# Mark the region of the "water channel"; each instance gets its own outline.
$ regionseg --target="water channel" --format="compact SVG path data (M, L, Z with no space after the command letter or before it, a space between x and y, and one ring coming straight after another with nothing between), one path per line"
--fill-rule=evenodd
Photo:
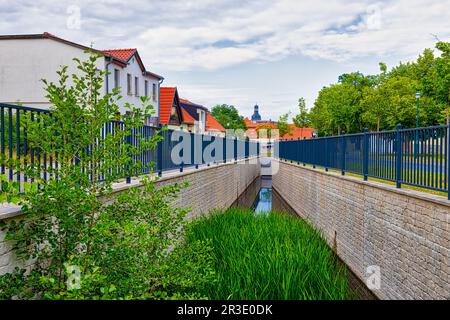
M300 218L296 212L290 206L272 186L272 176L262 176L256 179L253 182L235 202L233 205L236 206L251 208L256 214L269 214L270 211L275 211L288 213ZM339 261L339 263L347 268L350 286L357 295L357 299L366 300L370 300L377 299L365 285L346 265L340 258L336 256Z

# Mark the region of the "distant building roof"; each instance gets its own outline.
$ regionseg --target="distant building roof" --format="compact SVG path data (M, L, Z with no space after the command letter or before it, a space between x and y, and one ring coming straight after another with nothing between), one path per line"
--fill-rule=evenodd
M296 127L295 124L288 124L291 128L291 133L287 134L280 138L280 140L299 139L304 139L304 138L308 139L314 136L315 129L306 127L302 128ZM247 118L243 118L247 128L247 134L252 133L257 130L262 128L271 129L276 129L277 125L276 121L252 121Z
M156 74L146 70L146 69L138 52L136 48L127 48L125 49L113 49L103 50L102 52L113 57L122 61L128 62L133 56L135 56L138 63L142 70L144 75L155 78L160 80L165 79L161 76Z
M214 118L207 108L199 104L197 104L191 101L186 99L180 98L180 105L183 115L183 122L189 124L193 124L197 121L199 121L199 116L198 109L205 111L206 115L206 122L205 127L206 131L215 131L226 132L225 128Z
M103 50L103 52L111 55L119 59L126 61L128 61L133 55L137 50L136 48L130 48L128 49L117 49Z
M180 108L179 103L179 99L177 89L176 87L160 87L160 102L159 117L161 125L168 125L170 121L170 118L173 105L177 108L177 111L181 121L183 121L183 115Z
M196 121L199 121L199 117L198 109L200 109L206 112L209 112L207 108L199 104L194 103L186 99L184 99L180 98L180 104L181 108L185 110L185 112L189 114L191 118L192 118Z
M210 112L207 113L206 126L206 130L209 131L215 131L226 132L226 129L214 118Z

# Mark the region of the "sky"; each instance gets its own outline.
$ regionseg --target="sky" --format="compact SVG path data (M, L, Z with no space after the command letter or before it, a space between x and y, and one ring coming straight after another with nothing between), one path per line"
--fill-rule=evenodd
M50 0L0 0L0 34L20 34L49 32L65 39L100 49L137 48L147 69L165 77L163 86L177 86L180 96L210 108L216 104L233 104L243 116L251 116L254 104L259 104L262 118L275 120L286 112L296 113L298 97L305 97L308 109L312 107L320 89L336 82L339 75L346 72L359 71L365 74L378 73L378 62L382 61L391 66L414 59L426 48L433 48L436 40L450 41L450 0L425 1L413 0L385 1L321 0L310 1L296 0L259 0L255 1L235 0L167 0L163 1L135 0L58 1Z

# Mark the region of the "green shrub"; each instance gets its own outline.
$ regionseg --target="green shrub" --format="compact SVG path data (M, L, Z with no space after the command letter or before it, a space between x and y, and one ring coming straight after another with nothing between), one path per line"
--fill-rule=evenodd
M123 128L103 137L101 131L105 124L117 118L119 96L116 90L111 94L101 95L101 89L105 73L97 70L95 65L96 57L91 55L88 61L77 60L79 75L72 75L74 86L66 84L68 77L65 66L58 73L60 79L57 84L44 82L50 102L54 104L52 113L45 116L45 121L26 122L29 144L43 154L58 153L59 166L48 170L53 174L49 180L41 179L42 166L36 163L34 168L18 162L15 169L34 178L40 188L30 188L20 199L23 215L22 219L8 222L0 221L2 230L6 232L5 239L11 242L14 253L23 266L12 273L0 276L0 299L146 299L201 298L200 288L214 279L209 241L193 241L186 243L184 235L187 209L175 208L172 204L182 186L172 185L156 188L154 181L148 178L142 179L143 187L131 188L117 195L112 193L112 184L125 177L138 174L148 164L130 160L138 153L154 149L161 137L159 133L146 139L141 136L138 148L125 142L128 135L138 132L152 112L146 98L142 99L143 106L124 105L130 111L121 117ZM17 195L12 185L6 185L1 191L8 194L7 200ZM97 178L103 174L103 181Z

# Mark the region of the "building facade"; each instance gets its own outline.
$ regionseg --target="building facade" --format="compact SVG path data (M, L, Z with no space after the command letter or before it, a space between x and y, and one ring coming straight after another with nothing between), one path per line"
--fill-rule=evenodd
M130 103L136 106L141 105L140 96L146 95L150 97L150 103L154 106L155 112L154 117L158 117L159 103L159 87L163 77L147 71L136 49L109 50L101 51L60 38L48 33L41 34L17 35L8 35L0 36L0 103L17 104L38 108L47 109L51 106L46 96L42 79L52 82L56 82L60 79L56 72L63 66L67 66L67 74L78 73L77 64L73 59L87 60L89 56L88 50L99 55L95 66L100 70L110 72L105 78L102 90L103 94L110 93L113 87L120 87L123 98L119 101L120 112L125 112L124 104ZM70 78L67 80L68 85L74 84Z

